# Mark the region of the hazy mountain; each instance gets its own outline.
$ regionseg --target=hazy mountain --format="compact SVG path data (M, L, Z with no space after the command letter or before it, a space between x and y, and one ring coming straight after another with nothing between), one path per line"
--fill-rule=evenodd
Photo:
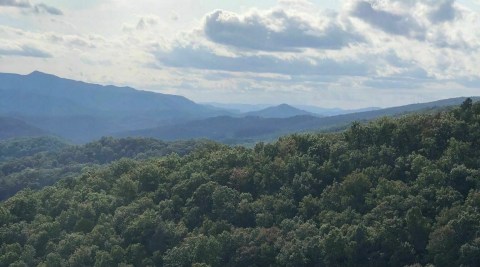
M264 104L250 104L230 103L224 103L210 102L206 102L208 103L204 103L204 104L209 106L218 108L232 112L237 114L250 112L254 111L258 111L269 107L272 105Z
M374 107L370 107L359 109L352 109L330 108L324 108L316 106L310 105L289 105L295 108L323 116L331 116L352 113L368 111L377 110L382 108ZM250 104L228 103L223 103L209 102L204 104L206 105L222 109L227 110L234 113L247 113L261 110L273 106L268 104Z
M118 136L132 136L153 137L165 140L174 140L198 138L206 138L219 141L238 140L257 138L267 136L275 133L295 131L302 129L302 125L306 126L314 124L318 118L311 116L300 116L288 118L265 118L248 116L246 117L236 117L222 116L169 126L123 133Z
M184 97L136 90L129 87L103 86L66 79L39 72L34 72L28 75L8 74L0 74L0 115L9 116L13 115L39 128L46 130L77 142L83 142L116 132L150 127L185 120L196 119L225 114L226 112L195 103Z
M135 131L126 132L118 134L118 136L136 136L153 137L168 140L175 140L195 138L207 138L228 143L239 143L260 140L266 140L280 136L284 134L307 131L312 131L329 130L343 127L355 121L366 121L385 116L396 116L413 112L423 112L434 109L461 104L466 99L462 97L426 103L415 104L378 110L326 117L304 116L298 116L287 118L269 118L253 117L249 116L245 117L236 117L224 116L199 120L167 126Z
M256 116L264 118L288 118L290 117L308 115L315 116L315 114L302 110L286 104L282 104L280 105L266 108L258 111L254 111L243 114L246 116Z
M47 132L25 122L21 120L13 118L5 117L0 117L0 140L17 137L32 137L46 135Z
M272 107L249 113L252 117L241 117L217 107L210 107L198 104L183 97L136 90L129 87L104 86L65 79L38 72L34 72L28 75L8 74L0 74L0 116L17 119L4 119L2 130L2 138L17 136L36 136L50 133L75 142L84 142L96 139L106 135L134 136L150 136L170 140L176 140L188 138L209 138L222 141L231 140L262 140L293 132L321 130L344 126L356 120L369 120L384 116L389 116L438 107L460 104L465 98L450 99L428 103L408 105L399 107L319 118L306 111L287 105Z
M307 105L295 105L295 107L306 111L324 116L333 116L345 114L363 112L368 111L372 111L381 109L382 108L374 107L370 107L358 109L352 109L330 108L324 108L315 106Z

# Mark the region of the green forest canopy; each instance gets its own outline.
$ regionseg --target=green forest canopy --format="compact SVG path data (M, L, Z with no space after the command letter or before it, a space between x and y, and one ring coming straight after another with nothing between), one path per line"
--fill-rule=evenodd
M100 169L86 170L76 177L62 180L39 191L24 190L0 204L0 266L293 266L423 266L431 263L437 266L479 266L480 255L480 104L467 100L457 109L432 115L413 115L398 119L385 118L365 125L355 123L344 133L297 135L287 136L272 144L258 144L252 149L218 145L204 146L183 157L173 155L144 161L122 159Z
M166 142L150 138L128 138L116 139L109 137L104 137L97 141L82 145L70 145L55 137L40 137L36 138L23 138L4 141L0 141L0 200L4 200L24 188L38 189L47 185L51 185L60 179L77 176L88 168L96 168L100 166L122 158L129 158L138 160L169 155L173 153L180 155L185 155L198 148L205 146L218 145L210 141L204 140L194 140Z

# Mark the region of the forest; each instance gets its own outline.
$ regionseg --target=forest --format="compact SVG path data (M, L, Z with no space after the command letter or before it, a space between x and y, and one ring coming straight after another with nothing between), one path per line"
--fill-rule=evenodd
M116 139L109 137L104 137L97 141L82 145L71 145L60 138L45 136L36 138L21 138L0 142L0 200L5 199L24 188L37 189L50 185L61 179L69 177L75 177L87 169L93 169L122 158L141 159L164 156L173 153L184 155L200 147L213 145L213 142L205 140L194 140L166 142L150 138L128 138Z
M395 118L382 118L366 124L354 123L344 132L287 135L272 143L259 143L250 148L206 142L201 145L191 143L165 143L151 139L105 139L83 146L66 146L56 143L55 150L47 151L34 142L26 143L25 147L39 148L33 153L13 151L0 162L2 183L12 185L12 193L15 186L24 189L0 203L0 266L194 266L198 267L239 266L480 266L480 103L467 99L460 107L432 114L416 114ZM36 181L16 182L39 169L47 171ZM0 148L9 151L7 145Z

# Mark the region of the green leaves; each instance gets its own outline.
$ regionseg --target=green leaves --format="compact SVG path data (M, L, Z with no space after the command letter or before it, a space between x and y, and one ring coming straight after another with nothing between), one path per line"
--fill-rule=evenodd
M143 160L122 159L104 167L84 168L80 174L39 191L24 190L0 204L0 266L302 266L422 266L430 264L437 266L477 266L480 259L480 152L478 148L480 128L480 104L466 103L458 110L432 115L416 115L395 119L384 119L368 124L354 124L347 132L339 134L297 135L283 137L276 143L258 144L252 149L209 144L183 157L175 154L157 159ZM102 163L123 155L147 157L152 150L143 151L146 145L157 145L164 149L166 144L145 140L128 141L106 138L85 147L62 152L66 158L52 158L48 166L92 158ZM23 168L19 162L2 165L8 172ZM172 148L178 151L190 150L190 144ZM40 174L39 169L28 170L32 177ZM46 160L39 156L36 160Z

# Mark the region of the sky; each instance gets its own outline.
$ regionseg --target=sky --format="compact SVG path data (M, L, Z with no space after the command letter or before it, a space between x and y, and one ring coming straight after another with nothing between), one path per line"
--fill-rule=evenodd
M480 94L480 0L314 0L244 0L240 1L201 0L77 0L0 0L0 72L27 74L36 70L67 78L101 84L111 84L164 93L182 95L198 102L312 105L328 108L388 107L460 96L475 96Z

